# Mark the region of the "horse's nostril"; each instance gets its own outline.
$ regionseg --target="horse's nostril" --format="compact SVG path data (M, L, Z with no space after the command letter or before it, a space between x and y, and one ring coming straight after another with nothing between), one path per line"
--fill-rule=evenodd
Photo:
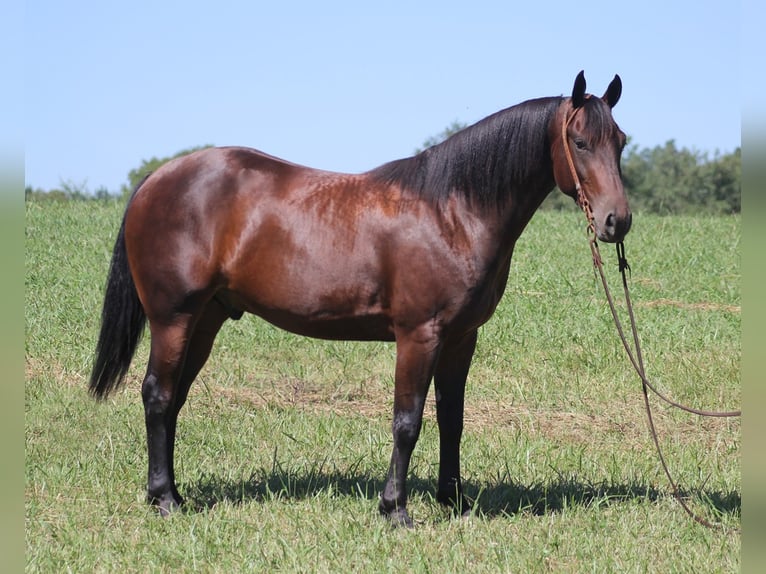
M606 227L609 228L614 228L616 223L615 217L613 213L609 213L606 219Z

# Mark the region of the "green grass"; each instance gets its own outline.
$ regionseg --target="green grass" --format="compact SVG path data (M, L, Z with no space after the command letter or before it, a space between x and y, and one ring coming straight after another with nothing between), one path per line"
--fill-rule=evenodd
M392 530L377 514L377 499L389 461L394 347L389 344L316 341L286 334L251 316L227 324L180 417L177 450L177 476L188 507L164 521L144 503L145 435L139 388L148 353L143 341L124 389L100 405L87 396L86 387L99 321L102 289L123 207L109 203L27 203L26 240L26 326L25 447L26 565L29 572L87 571L150 572L180 571L423 572L734 572L739 569L741 488L739 420L704 420L656 405L656 420L669 464L697 512L726 526L725 532L708 530L692 522L673 499L648 434L638 381L624 355L591 265L580 214L540 212L519 241L505 298L481 334L469 381L462 455L465 486L477 512L470 520L454 520L434 501L438 445L433 402L428 403L422 436L413 457L410 478L410 512L418 527L413 531ZM662 218L638 215L626 243L632 271L631 285L649 377L675 398L706 409L740 407L740 218ZM602 245L611 284L619 289L612 248Z

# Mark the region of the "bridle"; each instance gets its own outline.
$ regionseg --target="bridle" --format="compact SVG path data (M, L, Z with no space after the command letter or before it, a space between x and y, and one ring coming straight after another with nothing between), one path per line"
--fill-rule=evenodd
M649 389L667 403L686 412L707 417L741 417L741 410L724 412L703 410L689 407L672 400L659 391L647 378L645 371L633 309L629 293L627 277L630 267L625 256L625 249L622 240L616 244L619 271L621 275L626 305L630 321L635 354L628 341L617 313L613 298L607 284L597 240L594 216L577 174L569 144L567 129L581 107L577 107L567 114L562 124L561 140L565 155L575 187L577 205L583 210L588 223L587 227L594 268L598 271L617 331L630 361L642 382L644 403L650 430L661 464L672 487L674 496L688 515L698 523L711 528L722 528L721 524L714 524L692 511L683 498L676 482L671 475L661 448L652 415L648 394Z
M592 212L589 201L585 195L578 175L576 171L572 154L569 145L567 132L569 126L581 108L576 106L566 117L562 124L561 140L568 166L575 185L575 199L577 204L584 212L588 221L588 229L590 234L595 238L596 233L593 213ZM590 98L589 94L586 98Z

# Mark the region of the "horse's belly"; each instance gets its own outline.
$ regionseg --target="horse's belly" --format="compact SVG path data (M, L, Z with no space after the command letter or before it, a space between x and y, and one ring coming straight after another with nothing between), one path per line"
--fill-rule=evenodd
M270 311L263 311L256 314L278 327L290 332L305 336L323 339L338 340L377 341L394 341L393 329L387 317L374 315L353 317L339 318L305 317Z
M391 318L374 295L361 297L339 292L318 293L307 287L297 288L295 284L284 283L280 285L253 285L236 290L229 290L219 293L218 299L235 314L246 312L259 316L276 326L293 333L316 338L339 340L394 340Z

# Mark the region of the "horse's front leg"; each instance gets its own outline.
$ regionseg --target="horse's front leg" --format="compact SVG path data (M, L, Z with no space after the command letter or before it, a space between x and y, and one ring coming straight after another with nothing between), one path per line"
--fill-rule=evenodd
M407 496L406 481L411 456L419 436L425 400L440 344L439 339L433 326L429 324L406 334L397 333L397 350L392 431L393 435L393 449L386 482L380 498L379 509L394 525L412 527L412 522L406 509Z
M446 342L437 362L434 376L438 427L440 435L440 458L437 500L453 509L456 514L466 516L470 514L471 508L463 493L460 475L460 444L463 428L465 385L477 339L477 331L474 330L456 341Z

